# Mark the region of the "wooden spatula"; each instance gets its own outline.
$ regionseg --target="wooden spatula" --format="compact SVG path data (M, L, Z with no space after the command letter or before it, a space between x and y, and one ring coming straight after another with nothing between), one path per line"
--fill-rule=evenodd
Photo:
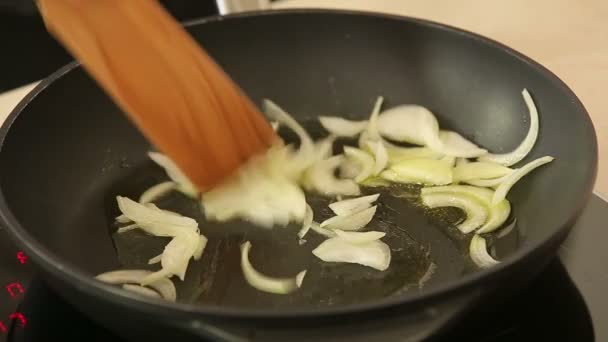
M176 163L195 185L204 191L219 183L253 155L264 152L277 138L269 124L239 88L198 44L164 9L156 0L38 0L38 4L49 31L56 36L130 117L149 140Z

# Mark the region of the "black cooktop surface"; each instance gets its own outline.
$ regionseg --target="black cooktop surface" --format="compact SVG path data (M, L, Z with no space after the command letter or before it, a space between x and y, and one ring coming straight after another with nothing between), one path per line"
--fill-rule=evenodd
M559 255L533 283L511 300L497 307L478 306L462 321L441 337L441 340L492 341L523 341L535 339L545 341L608 341L608 298L603 294L608 285L608 269L605 262L608 258L608 249L603 242L608 240L608 230L603 229L603 222L608 221L608 203L594 196L569 237L560 250ZM124 340L87 319L55 294L37 277L29 260L8 238L5 231L0 228L0 280L5 288L0 293L0 341L65 341L69 340L92 341L122 341Z

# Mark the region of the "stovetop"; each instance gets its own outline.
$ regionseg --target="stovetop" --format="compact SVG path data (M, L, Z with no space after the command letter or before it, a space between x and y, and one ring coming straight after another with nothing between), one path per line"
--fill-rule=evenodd
M566 242L560 247L559 255L532 284L510 301L497 307L478 306L441 339L443 340L492 341L519 341L537 339L553 341L608 341L608 297L604 293L608 285L608 249L604 246L608 238L608 230L604 229L603 222L608 221L608 203L594 195ZM0 228L0 284L4 284L4 291L0 290L0 341L52 341L75 340L95 342L124 341L85 317L56 295L37 275L27 256L14 245L4 230Z

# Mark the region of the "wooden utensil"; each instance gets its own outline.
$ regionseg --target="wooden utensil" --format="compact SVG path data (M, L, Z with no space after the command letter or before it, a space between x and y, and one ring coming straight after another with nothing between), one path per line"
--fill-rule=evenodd
M88 71L130 117L149 140L176 163L195 185L204 191L219 183L255 154L262 153L277 139L271 127L254 105L239 88L181 26L164 9L156 0L38 0L38 4L48 29L84 66Z

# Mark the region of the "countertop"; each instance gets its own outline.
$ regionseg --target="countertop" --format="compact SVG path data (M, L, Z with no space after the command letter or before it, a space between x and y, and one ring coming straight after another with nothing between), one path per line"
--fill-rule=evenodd
M595 191L606 199L608 195L608 159L605 155L608 148L608 116L604 113L608 105L608 97L603 86L608 83L608 2L604 0L504 0L500 1L470 0L451 1L441 0L284 0L273 4L274 8L305 7L332 8L343 8L391 13L424 18L452 25L484 35L504 43L536 60L550 69L566 82L582 100L592 117L598 137L600 149L600 164ZM0 95L0 123L17 102L33 87L29 85Z

